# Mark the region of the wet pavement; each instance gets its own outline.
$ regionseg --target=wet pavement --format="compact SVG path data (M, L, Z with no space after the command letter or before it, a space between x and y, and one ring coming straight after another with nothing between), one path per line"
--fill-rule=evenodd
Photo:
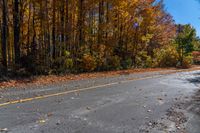
M164 75L159 72L154 72L135 74L123 75L115 77L90 79L78 81L74 81L47 86L20 88L9 88L0 92L1 94L0 104L15 100L27 98L31 98L53 94L60 93L59 95L54 95L50 97L44 97L40 99L34 99L24 102L19 102L8 104L4 106L0 106L0 132L17 133L167 133L199 133L200 129L200 97L199 91L200 79L200 71L193 71L189 72L181 72ZM72 91L69 93L62 94L62 92ZM83 89L76 92L75 89Z

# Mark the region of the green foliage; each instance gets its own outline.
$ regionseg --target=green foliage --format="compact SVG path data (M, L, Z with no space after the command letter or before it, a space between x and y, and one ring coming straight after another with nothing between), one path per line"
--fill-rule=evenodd
M64 61L64 65L66 69L72 69L74 65L73 60L70 58L66 58Z
M178 25L178 30L180 30L178 35L175 41L176 41L177 47L179 54L183 54L183 56L187 56L189 54L193 51L195 46L195 42L197 39L196 34L196 30L190 25Z
M126 59L121 61L121 66L122 64L123 69L128 69L132 67L132 59L130 58Z
M175 41L177 45L177 49L179 56L179 62L178 66L180 67L180 66L184 68L186 68L190 66L188 65L192 63L190 54L196 49L198 49L200 43L199 41L199 37L198 39L196 35L196 31L191 25L187 24L189 25L178 25L178 34L175 40Z
M153 62L152 61L151 57L149 56L148 55L146 51L141 51L141 53L140 51L136 57L138 58L136 58L136 62L137 66L144 68L151 67L152 67Z
M107 66L108 70L120 70L121 68L121 62L120 64L121 60L120 57L116 55L114 56L112 56L108 58L108 62Z
M153 66L156 67L174 67L176 66L178 62L178 57L179 59L178 54L176 48L172 46L167 46L169 47L165 47L161 49L158 49L154 50L154 62Z
M74 63L71 57L70 57L71 55L69 51L64 51L63 54L63 56L56 58L53 62L53 68L54 66L53 71L53 73L64 73L71 72L73 69Z
M200 51L200 38L198 37L194 40L193 41L194 47L194 51Z
M182 66L179 62L177 65L177 67L186 69L187 68L191 67L191 65L193 62L193 57L189 55L185 57L184 57L182 62Z
M65 53L63 55L68 58L70 57L70 53L71 52L67 51L62 52Z

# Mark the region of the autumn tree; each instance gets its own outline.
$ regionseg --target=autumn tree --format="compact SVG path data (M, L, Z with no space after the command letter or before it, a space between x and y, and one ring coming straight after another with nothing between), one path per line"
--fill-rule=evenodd
M171 15L165 11L163 1L151 0L66 0L2 0L0 13L1 33L1 61L4 68L21 72L22 70L34 74L42 74L66 72L100 71L102 70L121 69L136 67L152 67L152 63L156 57L155 51L171 45L174 41L177 35L176 30L177 28ZM196 39L194 44L198 44L198 39Z

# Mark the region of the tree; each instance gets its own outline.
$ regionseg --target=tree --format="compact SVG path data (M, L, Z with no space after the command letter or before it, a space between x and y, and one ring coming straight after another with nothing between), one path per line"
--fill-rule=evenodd
M175 40L177 45L177 49L179 54L179 59L182 67L183 61L185 56L188 56L194 49L195 42L194 44L194 42L197 38L196 34L196 30L190 25L189 24L185 25L179 25L181 24L177 25L177 35L178 33L176 40Z
M62 72L64 66L74 66L72 67L66 67L67 71L80 72L85 71L85 66L90 64L93 71L128 68L133 67L145 67L150 66L148 62L151 62L155 56L154 50L163 49L163 47L171 46L172 41L176 36L176 26L171 15L165 11L163 1L151 0L67 0L2 0L0 14L2 14L0 19L1 25L1 55L2 62L5 68L9 67L10 69L15 70L23 68L31 73L37 74L39 73ZM198 41L193 39L193 43L199 44ZM85 58L90 56L90 61ZM183 39L175 39L179 41ZM67 56L64 55L68 52ZM188 49L183 51L188 51Z
M13 17L14 33L14 43L15 59L15 64L20 64L20 13L19 4L19 0L14 0L13 9Z
M2 40L1 38L2 42L2 48L1 46L2 52L2 63L5 70L7 71L7 41L8 37L7 39L8 29L8 24L7 17L8 13L7 4L7 0L3 0L2 3Z

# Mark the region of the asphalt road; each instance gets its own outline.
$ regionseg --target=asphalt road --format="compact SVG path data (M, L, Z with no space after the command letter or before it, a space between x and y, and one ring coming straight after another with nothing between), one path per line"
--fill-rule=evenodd
M193 71L189 72L182 72L167 74L162 74L158 72L143 73L137 74L123 75L116 77L92 79L88 79L79 81L74 81L47 86L20 88L10 88L0 91L0 132L17 133L200 133L200 97L199 93L200 77L200 71Z

